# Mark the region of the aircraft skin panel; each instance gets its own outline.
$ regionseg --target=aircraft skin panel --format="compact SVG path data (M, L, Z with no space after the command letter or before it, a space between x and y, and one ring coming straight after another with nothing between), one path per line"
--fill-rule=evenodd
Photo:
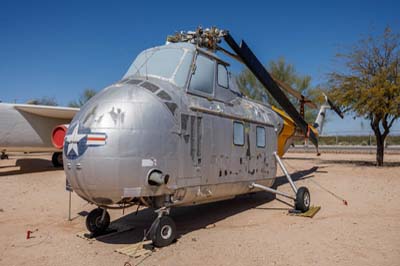
M21 151L26 152L49 151L56 151L51 142L51 134L54 127L61 124L68 124L70 120L43 116L17 109L16 105L0 103L0 151Z

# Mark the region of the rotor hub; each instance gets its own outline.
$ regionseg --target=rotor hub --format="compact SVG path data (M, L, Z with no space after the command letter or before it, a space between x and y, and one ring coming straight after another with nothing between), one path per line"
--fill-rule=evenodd
M225 36L229 31L219 29L215 27L208 28L204 29L200 26L194 31L183 31L175 33L175 35L171 35L167 37L167 42L176 43L181 42L185 42L194 44L200 47L209 49L215 52L218 48L218 44L221 43L221 38Z

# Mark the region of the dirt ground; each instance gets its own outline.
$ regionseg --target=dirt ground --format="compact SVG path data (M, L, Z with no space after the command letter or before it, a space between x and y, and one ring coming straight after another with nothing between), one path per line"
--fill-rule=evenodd
M155 251L149 257L132 259L113 250L141 241L143 232L151 223L154 218L153 211L142 209L135 216L135 209L129 209L124 217L120 210L110 212L114 227L134 227L133 230L94 241L88 241L77 237L76 233L85 230L85 215L94 207L72 194L73 221L68 222L68 194L65 190L65 177L63 171L52 168L49 155L30 155L23 157L14 156L0 162L0 265L123 265L128 262L132 265L321 265L400 265L400 155L386 155L388 166L380 169L373 166L374 156L366 154L323 154L319 158L312 154L288 153L285 160L298 186L306 186L311 190L312 204L322 206L321 210L313 219L286 215L290 206L284 203L285 199L262 193L244 196L231 200L193 207L174 209L171 214L177 224L179 239L172 245ZM280 178L278 189L290 192L290 186ZM326 188L348 201L347 206L339 199L328 193ZM26 239L26 230L34 231L30 240Z

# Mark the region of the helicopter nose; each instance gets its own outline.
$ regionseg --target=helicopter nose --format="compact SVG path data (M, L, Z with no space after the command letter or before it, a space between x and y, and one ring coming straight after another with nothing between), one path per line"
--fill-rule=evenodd
M166 133L170 133L175 124L174 118L162 102L149 91L137 85L112 86L101 92L85 105L72 121L65 138L64 153L64 168L68 179L76 193L85 199L100 205L109 205L120 201L134 190L139 197L148 185L147 176L150 168L157 166L157 159L165 153L174 151L164 149L164 144L171 140L166 140Z

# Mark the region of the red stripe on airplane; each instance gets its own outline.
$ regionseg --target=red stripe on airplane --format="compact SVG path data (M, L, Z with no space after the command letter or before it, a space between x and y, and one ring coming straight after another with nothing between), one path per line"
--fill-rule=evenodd
M91 138L87 138L87 140L92 141L103 141L106 139L103 137L89 137Z

